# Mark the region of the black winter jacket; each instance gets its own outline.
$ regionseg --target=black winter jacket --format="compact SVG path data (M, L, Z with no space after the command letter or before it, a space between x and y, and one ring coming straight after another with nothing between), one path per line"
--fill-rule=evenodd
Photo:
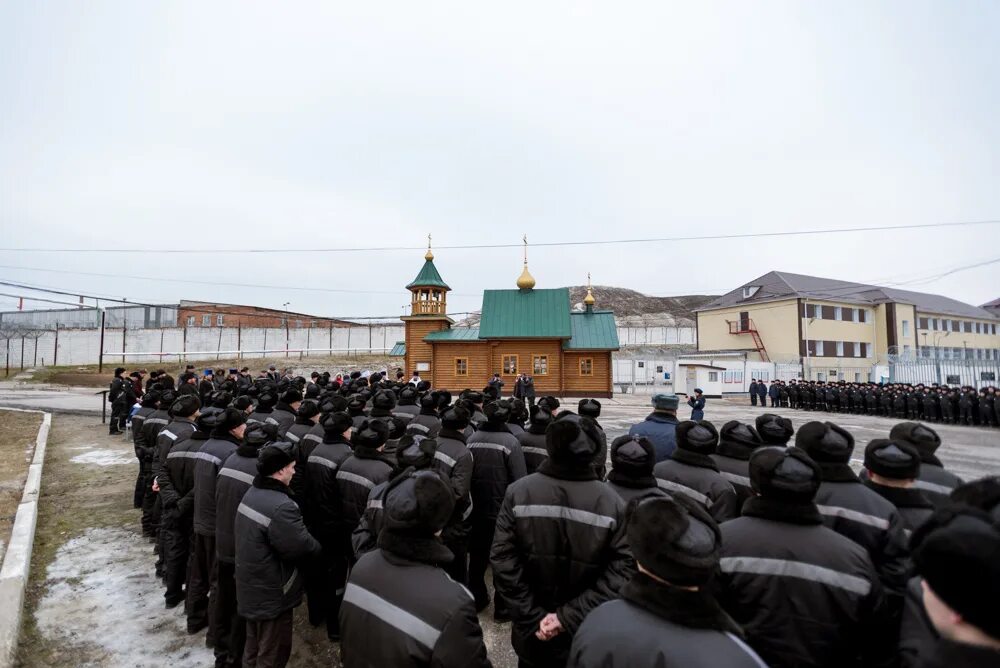
M744 503L743 517L722 523L722 554L717 582L721 605L743 628L749 643L772 668L807 666L838 668L866 665L894 665L897 635L877 576L864 548L822 525L822 518L814 504L794 504L756 497Z
M131 426L135 453L137 458L141 460L144 459L147 444L145 440L145 433L143 429L144 422L148 416L152 415L157 410L151 406L141 406L131 418Z
M898 488L875 484L870 480L866 480L863 484L894 505L898 511L903 523L904 532L908 540L910 533L926 521L934 513L934 505L921 490L915 487L907 488Z
M260 621L273 619L301 603L303 586L299 565L319 556L322 548L306 529L297 503L292 499L286 486L272 478L263 478L258 476L239 504L235 525L236 548L235 575L239 616L251 621Z
M215 495L218 472L224 462L236 449L240 444L240 440L231 435L228 431L220 433L214 430L210 439L204 442L200 450L196 453L194 501L194 531L199 534L214 537L216 528L216 514Z
M471 489L473 508L472 518L474 531L482 530L492 535L492 528L509 485L526 475L524 458L519 441L507 430L506 425L496 425L486 423L466 441L474 461Z
M411 427L418 425L425 427L429 430L440 428L441 424L440 418L433 412L422 412L411 420L408 426Z
M451 560L452 554L436 539L401 537L387 531L379 537L379 548L362 556L351 570L340 612L341 660L345 668L395 666L450 668L477 668L490 666L473 599L465 588L451 579L439 566Z
M209 437L207 432L194 431L187 439L173 444L158 478L161 503L165 509L176 509L178 517L190 522L193 514L194 496L194 475L197 459L195 455Z
M606 602L589 614L574 637L568 665L580 668L631 668L635 666L651 666L697 668L762 668L763 662L742 638L742 632L708 592L693 592L660 584L645 574L638 573L623 587L620 599Z
M920 658L928 654L937 642L940 637L929 618L923 603L922 577L916 576L911 578L907 584L903 600L900 629L899 648L899 660L901 668L914 668L919 662ZM958 668L957 665L950 668Z
M557 464L549 459L533 474L515 482L510 486L497 519L491 557L495 587L506 603L512 618L512 644L517 655L533 665L554 665L564 661L573 635L589 612L602 603L615 597L635 568L626 540L624 504L615 491L595 478L591 466L583 473ZM556 613L565 631L551 640L543 642L534 637L539 621L549 612Z
M235 563L235 526L237 510L246 492L250 489L257 474L257 447L241 444L224 462L219 471L215 491L216 513L216 551L218 560L228 563Z
M847 464L820 463L823 479L814 500L826 526L865 548L887 592L898 596L902 594L909 576L908 549L903 520L893 504L861 483Z
M159 477L164 466L168 455L175 443L186 440L196 431L196 426L192 420L184 418L176 418L160 431L156 438L155 445L156 450L153 463L153 476Z
M283 402L278 402L273 411L270 417L278 426L279 436L283 438L288 430L294 423L296 419L296 411L290 406Z
M142 423L142 433L141 438L143 459L150 471L155 465L157 450L157 439L160 433L167 425L170 421L170 416L166 410L158 409L149 414Z
M540 465L548 457L545 442L545 429L534 424L529 424L527 428L520 434L517 437L522 449L527 474L534 473Z
M944 468L940 461L933 455L923 455L918 478L914 484L916 488L920 489L933 504L939 505L947 500L951 492L962 483L961 478Z
M342 527L349 536L356 528L367 505L368 496L377 485L387 481L394 475L395 463L382 453L367 447L356 447L352 455L342 463L336 473L337 489L340 501Z
M296 467L290 487L297 498L301 501L307 493L307 486L306 482L308 457L315 445L322 441L322 437L306 440L313 427L317 426L311 419L296 417L294 422L284 434L284 439L295 444L297 448L297 454Z
M349 442L338 437L315 446L309 456L306 464L308 471L306 478L307 488L305 508L306 521L313 534L328 548L332 547L342 525L342 508L336 474L340 467L352 454Z
M720 442L715 453L710 456L716 464L722 477L732 484L737 496L737 503L739 507L748 499L754 496L749 479L749 459L755 449L736 443Z
M670 459L657 463L653 470L659 486L672 493L681 493L706 508L718 523L739 516L739 507L736 491L731 483L721 475L715 462L710 456L679 449L674 450Z
M444 537L448 539L462 537L468 534L469 528L468 523L472 508L471 486L474 466L473 455L466 445L464 435L460 432L448 429L442 429L437 438L438 447L431 468L436 471L448 481L454 495L455 505L452 517L444 529Z

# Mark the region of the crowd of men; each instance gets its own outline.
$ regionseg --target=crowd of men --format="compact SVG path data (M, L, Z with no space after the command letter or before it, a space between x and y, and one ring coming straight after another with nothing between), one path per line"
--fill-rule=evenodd
M992 385L978 390L970 386L957 387L935 383L929 384L831 382L794 380L768 382L752 378L749 390L751 405L762 407L787 407L805 410L844 413L863 414L936 423L1000 427L1000 416L998 402L998 389Z
M309 622L339 643L344 666L489 666L478 615L493 602L496 621L511 621L511 643L521 666L997 666L1000 656L1000 477L963 483L934 456L941 442L932 427L905 421L866 446L861 477L850 468L854 436L832 422L808 422L796 432L787 418L765 412L753 424L677 421L678 397L657 394L650 417L610 444L600 424L601 403L584 398L573 412L548 395L529 407L521 399L502 399L495 384L455 396L421 381L313 373L310 380L276 372L242 384L233 377L193 392L163 373L146 385L130 423L139 464L135 503L142 511L142 531L155 542L166 607L184 606L189 634L205 632L218 666L285 666L291 653L293 610L305 600ZM486 570L492 570L493 597L486 585Z

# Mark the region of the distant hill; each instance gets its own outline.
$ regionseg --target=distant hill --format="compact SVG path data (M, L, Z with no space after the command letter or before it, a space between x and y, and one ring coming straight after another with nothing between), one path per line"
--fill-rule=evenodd
M610 286L593 286L592 290L596 300L596 308L613 310L619 323L637 326L694 326L694 310L708 303L717 297L716 295L689 295L670 297L659 297L646 295L634 290ZM569 286L571 306L576 309L582 309L587 290L587 286ZM465 326L477 326L479 322L479 313L474 313L458 324Z

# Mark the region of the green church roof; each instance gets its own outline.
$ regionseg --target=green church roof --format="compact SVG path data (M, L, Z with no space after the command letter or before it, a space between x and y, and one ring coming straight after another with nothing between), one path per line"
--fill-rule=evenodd
M406 287L408 289L420 287L434 287L443 288L450 291L450 288L443 280L432 260L426 260L424 265L414 280L409 283Z
M510 338L556 338L569 339L572 335L569 293L567 288L551 289L505 290L485 290L479 330L479 339Z
M458 327L431 332L424 337L424 341L434 342L477 341L480 339L479 329L468 327Z
M405 356L406 352L406 346L405 341L397 341L393 347L388 354L391 356Z
M573 312L570 317L572 333L572 338L564 342L563 346L564 350L618 350L620 346L613 311L592 311L590 312Z

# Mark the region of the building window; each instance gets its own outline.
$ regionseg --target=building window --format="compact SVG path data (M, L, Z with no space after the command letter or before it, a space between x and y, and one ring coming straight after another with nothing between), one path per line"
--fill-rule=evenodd
M754 296L759 290L761 286L745 286L743 289L743 298L748 299Z
M303 326L303 321L301 320L296 320L295 323L295 327L298 328L302 328Z
M217 314L216 317L216 323L218 327L222 327L224 323L224 315L222 314Z
M468 376L468 358L455 358L455 376Z
M187 326L192 327L195 325L195 316L192 315L187 317Z
M840 321L843 319L842 316L842 307L838 306L834 306L834 320Z
M582 358L580 361L580 376L593 376L593 358Z
M824 356L824 341L820 340L816 340L818 341L814 341L815 351L815 356L820 357Z
M548 355L535 355L533 358L533 375L548 375Z
M708 373L708 381L711 382L717 382L718 380L718 372L711 371L709 372Z
M518 375L518 355L504 355L502 359L502 373L505 375Z
M813 305L813 319L822 319L822 309L821 305Z
M211 326L211 316L206 314L202 316L202 325L203 327L207 327Z
M287 318L281 318L280 321L280 327L286 327L287 325Z
M844 341L836 341L836 357L844 357Z
M908 320L902 320L902 336L906 337L910 337L910 324Z
M862 357L861 350L861 342L852 342L853 352L853 357Z

